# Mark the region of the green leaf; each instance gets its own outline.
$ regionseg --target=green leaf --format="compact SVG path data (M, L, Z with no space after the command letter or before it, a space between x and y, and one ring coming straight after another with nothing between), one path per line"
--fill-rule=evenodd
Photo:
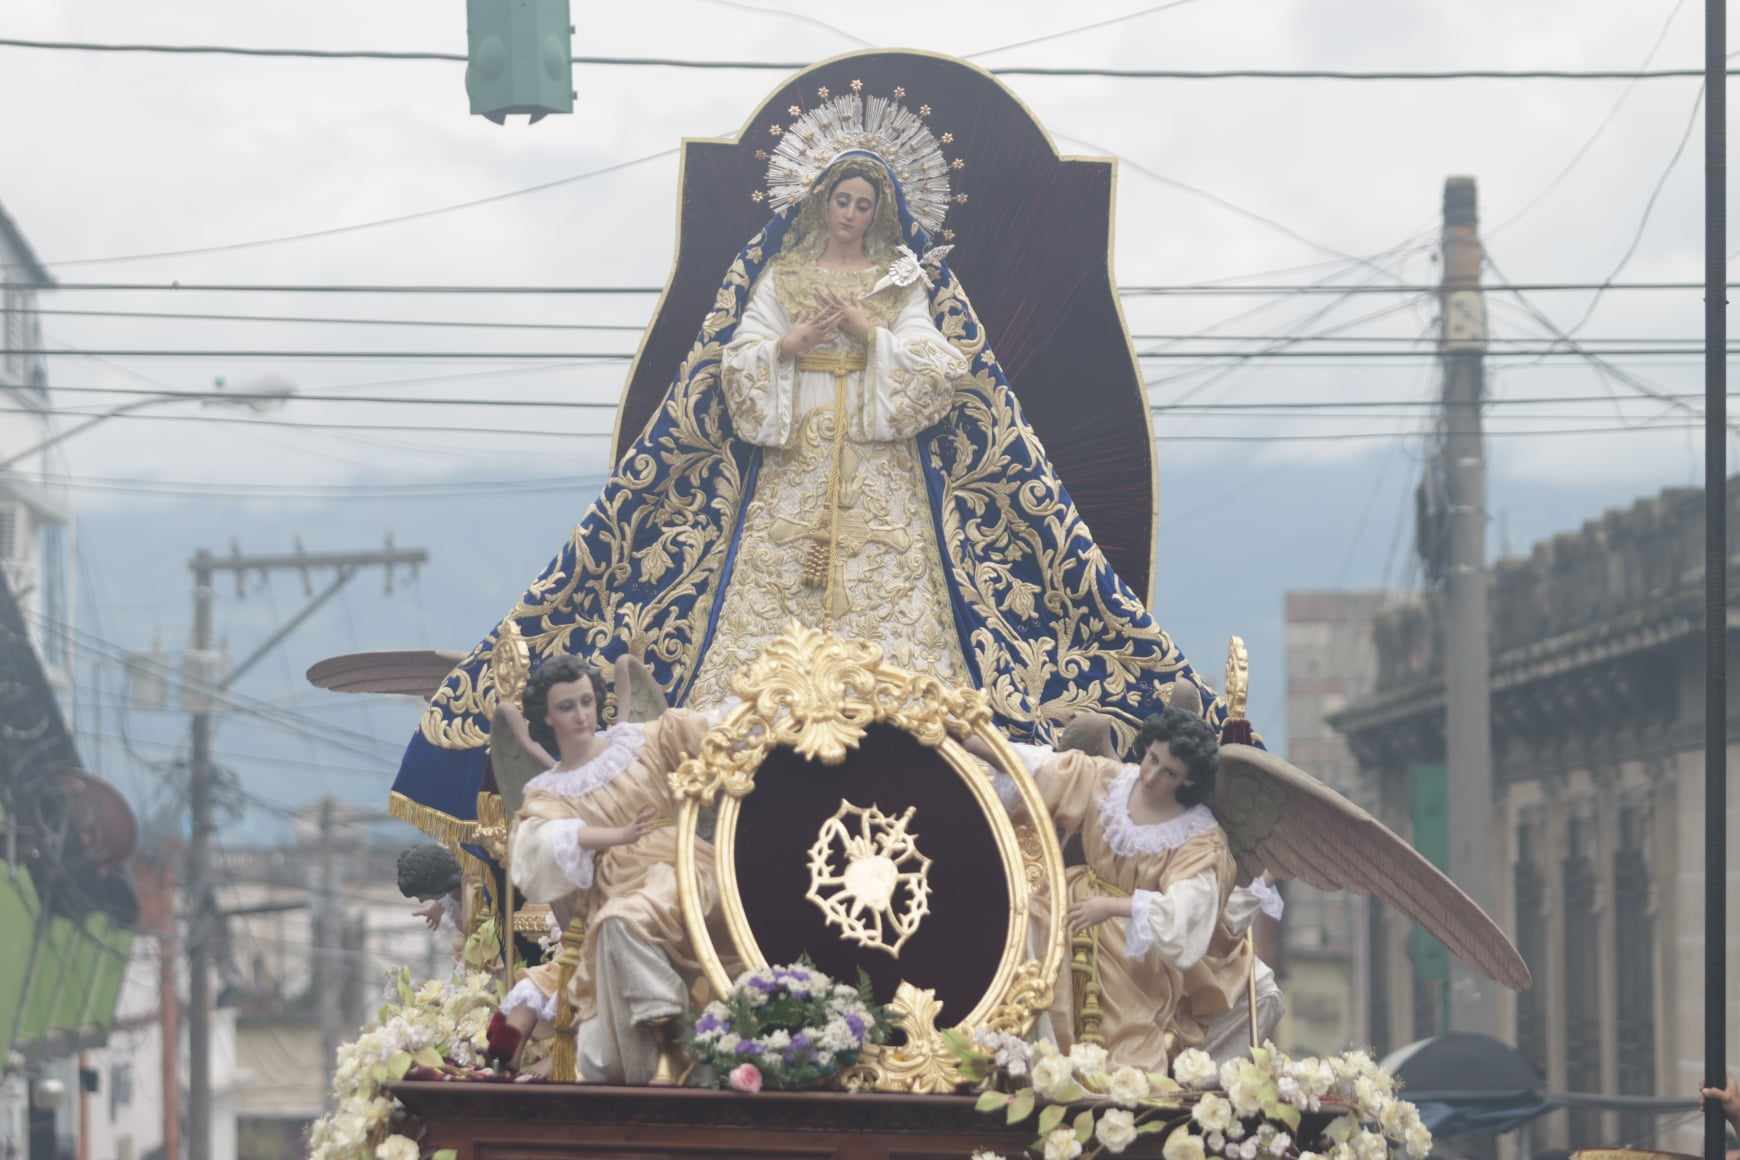
M1286 1104L1279 1104L1271 1114L1271 1118L1277 1119L1281 1121L1294 1131L1298 1130L1301 1120L1301 1114L1299 1108Z
M1136 1132L1137 1136L1157 1134L1165 1130L1168 1125L1169 1121L1150 1121L1137 1125Z
M1046 1107L1040 1112L1036 1128L1039 1136L1044 1137L1058 1127L1066 1114L1066 1106L1059 1104L1054 1104Z
M405 1052L396 1052L388 1061L386 1066L389 1079L393 1082L401 1081L412 1065L413 1061L412 1056Z
M401 970L395 978L396 990L402 1005L411 1006L416 1000L409 981L409 970Z
M1033 1111L1036 1098L1034 1091L1030 1088L1021 1090L1008 1105L1006 1123L1011 1125L1016 1124L1027 1118Z
M413 1056L413 1060L416 1064L433 1069L439 1069L443 1067L445 1062L439 1050L431 1046L421 1049Z
M1150 1072L1146 1074L1152 1091L1161 1093L1168 1092L1175 1092L1183 1090L1179 1083L1163 1072Z
M1095 1125L1094 1113L1090 1110L1083 1110L1074 1121L1074 1129L1077 1141L1086 1144L1092 1137Z
M975 1106L975 1110L982 1113L986 1113L1001 1110L1009 1104L1011 1098L1005 1093L994 1091L987 1091L980 1094Z
M1059 1103L1069 1103L1079 1101L1087 1097L1087 1093L1079 1084L1072 1082L1058 1092L1057 1099Z
M456 1149L442 1149L435 1152L431 1155L430 1160L458 1160L458 1154Z

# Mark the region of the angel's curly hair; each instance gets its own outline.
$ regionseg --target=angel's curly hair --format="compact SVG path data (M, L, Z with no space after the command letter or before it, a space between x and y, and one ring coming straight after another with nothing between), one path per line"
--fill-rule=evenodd
M1137 734L1134 755L1138 762L1154 742L1166 742L1173 754L1184 764L1188 780L1178 788L1176 796L1179 803L1187 807L1213 800L1218 762L1219 740L1212 726L1195 714L1183 709L1169 707L1161 713L1144 720Z
M593 688L599 729L604 727L605 687L602 676L598 670L577 656L563 654L543 660L531 672L522 696L522 707L532 738L552 754L557 744L554 732L546 722L550 689L557 684L587 679Z

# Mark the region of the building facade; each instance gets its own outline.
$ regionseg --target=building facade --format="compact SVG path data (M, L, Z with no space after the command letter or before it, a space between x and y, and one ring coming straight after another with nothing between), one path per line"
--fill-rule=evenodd
M54 475L63 469L56 450L29 455L0 472L0 567L23 613L47 675L68 716L72 717L72 635L71 572L73 524L68 489ZM0 463L7 463L55 434L55 419L50 413L48 364L38 352L44 348L38 299L39 291L53 286L53 279L36 256L20 229L0 204L0 283L8 287L0 290Z
M1379 591L1298 591L1284 595L1287 758L1355 802L1363 799L1359 767L1343 738L1327 721L1332 714L1369 695L1376 686L1377 666L1371 626L1391 597ZM1364 898L1347 892L1325 892L1298 882L1283 885L1287 906L1281 925L1277 968L1287 999L1287 1014L1279 1033L1283 1044L1296 1053L1327 1053L1367 1043L1362 971L1366 910Z
M1535 977L1531 991L1499 994L1500 1026L1556 1091L1693 1097L1700 1083L1703 1040L1704 738L1703 492L1678 488L1610 512L1489 571L1494 790L1490 808L1500 924L1511 933ZM1443 801L1458 790L1453 770L1445 771L1442 620L1431 596L1380 614L1374 629L1379 691L1333 717L1357 759L1380 818L1424 849L1442 840ZM1373 905L1368 924L1368 1029L1376 1048L1386 1050L1442 1031L1448 1004L1442 951L1395 913ZM1549 1117L1535 1132L1537 1146L1642 1145L1697 1151L1699 1122L1582 1109ZM1740 816L1740 688L1728 685L1729 848ZM1739 570L1731 563L1726 645L1732 666L1740 621L1734 606ZM1740 897L1729 889L1727 955L1740 953ZM1740 515L1740 480L1731 480L1725 494L1731 523ZM1726 1013L1730 1043L1740 1030L1734 1002Z

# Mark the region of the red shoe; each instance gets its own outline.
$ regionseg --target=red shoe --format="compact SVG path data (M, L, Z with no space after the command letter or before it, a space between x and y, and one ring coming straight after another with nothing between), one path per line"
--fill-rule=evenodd
M498 1009L493 1015L486 1031L487 1041L486 1058L504 1070L510 1068L523 1041L523 1034L509 1023Z

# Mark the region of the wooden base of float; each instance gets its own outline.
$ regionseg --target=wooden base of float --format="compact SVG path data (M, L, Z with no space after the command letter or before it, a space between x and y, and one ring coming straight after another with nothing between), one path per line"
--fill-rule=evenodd
M772 1160L964 1160L977 1148L1015 1155L1034 1140L1033 1120L1011 1129L997 1117L975 1112L972 1097L815 1092L743 1094L695 1089L458 1082L410 1082L395 1086L392 1093L425 1125L424 1151L453 1148L459 1160L548 1160L557 1156L645 1160ZM1145 1154L1133 1146L1125 1156Z

